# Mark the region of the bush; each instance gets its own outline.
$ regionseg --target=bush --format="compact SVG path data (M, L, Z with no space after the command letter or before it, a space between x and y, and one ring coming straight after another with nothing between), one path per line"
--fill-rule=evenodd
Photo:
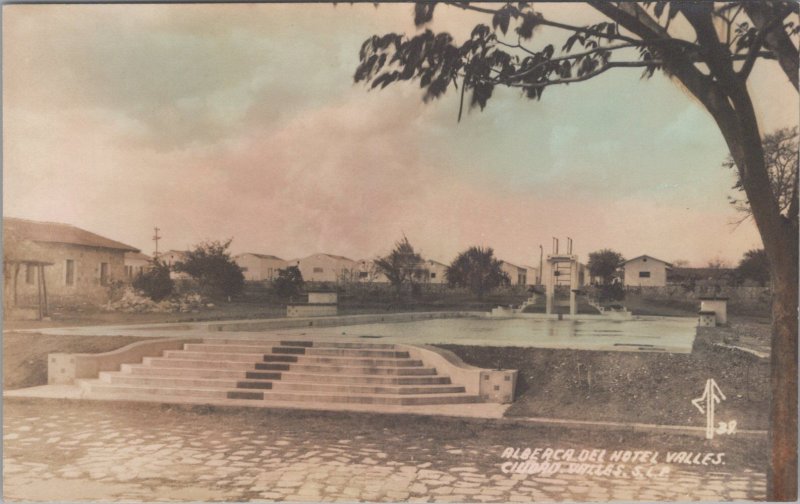
M166 298L172 294L174 286L173 281L170 276L170 271L168 266L155 259L154 259L150 269L139 274L132 283L133 288L144 293L148 297L154 301L160 301Z
M284 269L279 269L277 278L272 283L275 294L281 298L286 299L291 299L300 295L304 285L304 281L301 272L297 266L290 266Z
M176 271L189 274L193 279L197 280L201 293L211 297L230 297L241 293L244 287L244 277L241 269L233 260L228 252L231 240L224 242L217 241L205 242L196 245L194 249L187 252L183 261L178 262L173 266Z

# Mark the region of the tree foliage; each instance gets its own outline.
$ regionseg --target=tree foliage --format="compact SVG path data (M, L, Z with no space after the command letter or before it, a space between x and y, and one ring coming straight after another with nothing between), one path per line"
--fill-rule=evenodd
M753 249L746 252L736 268L736 273L740 280L748 279L757 283L762 286L767 285L770 281L768 260L764 249Z
M150 268L138 274L132 283L133 288L144 293L148 297L154 301L160 301L168 297L173 293L174 283L170 275L170 267L156 258L151 263Z
M486 293L497 287L510 283L510 278L501 268L501 262L494 257L493 249L474 246L460 253L447 268L445 274L449 285L469 288L481 300Z
M592 277L597 277L601 279L603 285L607 285L611 283L615 273L625 260L622 254L616 251L609 249L602 249L589 254L587 266Z
M284 299L291 299L298 296L302 292L304 285L304 281L300 269L296 266L290 266L286 268L278 270L278 276L272 282L272 284L275 294Z
M774 292L771 380L771 460L768 481L768 500L793 500L797 498L798 226L798 199L796 190L785 214L780 211L765 161L759 122L747 82L758 60L775 59L794 90L798 90L798 21L799 3L786 0L736 1L726 2L692 1L609 2L604 0L591 0L585 3L604 15L607 21L584 26L548 19L528 2L476 5L466 2L441 2L455 7L485 13L491 22L476 25L467 41L458 44L450 34L426 30L411 36L393 33L372 36L362 44L354 80L382 88L399 81L417 81L427 102L455 88L460 92L459 120L467 92L471 108L485 108L496 86L515 88L529 99L540 99L546 87L586 81L617 68L641 68L645 78L661 71L676 82L712 115L730 151L767 255ZM544 27L567 34L563 47L538 42L537 31ZM436 6L428 2L415 8L415 21L419 27L431 21Z
M787 218L792 210L792 204L798 200L798 167L800 163L798 144L798 127L780 129L764 136L763 140L764 162L768 171L770 181L779 211ZM728 197L730 202L738 212L744 214L741 222L751 217L752 213L749 202L745 194L741 178L737 171L737 181L733 188L737 193L733 196ZM722 165L727 168L736 170L736 165L730 155ZM793 211L797 211L796 205Z
M374 262L375 266L379 272L386 276L389 281L395 288L398 294L400 294L404 285L411 285L413 290L413 285L421 281L426 278L428 272L424 265L421 255L416 252L406 236L397 242L392 250L387 256L378 258Z
M229 297L239 294L244 286L244 277L241 269L232 259L228 250L232 240L223 241L209 241L200 243L186 253L183 260L175 263L173 267L175 271L186 273L198 281L201 291L205 294L212 297Z

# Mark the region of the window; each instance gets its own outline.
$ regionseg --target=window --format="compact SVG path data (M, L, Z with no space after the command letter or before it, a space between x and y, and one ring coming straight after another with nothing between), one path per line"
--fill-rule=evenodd
M103 285L107 285L108 281L108 263L104 262L100 262L100 284Z
M248 267L240 267L240 269L242 272L246 272L248 271Z
M314 267L313 270L314 273L321 273L323 272L323 268L319 267Z
M435 272L431 272L430 274L430 278L433 279L437 278L436 277L436 273Z
M126 277L130 279L131 278L133 277L133 271L134 267L130 265L126 265L125 268Z
M25 276L25 282L28 284L34 284L35 278L35 268L32 264L28 264L26 265Z
M360 271L362 272L359 272L359 278L368 278L368 272L364 271Z
M639 274L639 278L650 278L650 276L651 276L649 271L640 271Z
M70 286L75 285L75 267L74 260L68 259L65 262L65 285Z

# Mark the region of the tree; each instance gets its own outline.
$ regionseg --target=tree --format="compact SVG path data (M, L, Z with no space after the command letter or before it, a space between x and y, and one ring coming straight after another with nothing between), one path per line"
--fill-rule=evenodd
M427 277L427 269L424 268L421 256L416 252L405 235L395 245L393 249L387 256L379 258L374 261L375 266L379 272L385 275L391 284L396 290L398 298L402 295L402 290L404 285L411 285L413 290L413 285Z
M133 288L142 292L148 297L154 301L159 301L171 295L173 291L174 285L172 278L170 276L170 271L169 266L155 258L152 262L150 268L138 274L132 283Z
M764 163L767 169L773 193L776 197L779 211L785 218L789 217L788 213L793 200L797 198L798 184L798 165L800 161L798 157L798 127L780 129L772 133L765 135L763 139ZM742 213L743 217L737 222L740 223L752 217L752 213L748 199L740 194L744 191L741 179L737 174L737 183L731 188L737 191L737 195L729 197L730 202L738 212ZM736 169L736 165L730 155L723 164L726 168Z
M501 262L494 257L492 248L486 248L473 246L458 255L447 268L445 274L449 285L468 288L482 300L485 294L498 286L510 283L510 278L501 268Z
M602 279L602 284L606 285L610 284L616 272L625 260L621 253L615 251L610 249L602 249L598 251L590 253L587 266L592 277L598 277Z
M304 287L304 281L300 269L296 266L291 266L278 270L278 276L272 282L275 293L280 297L286 299L291 299L298 296Z
M753 249L746 252L740 262L736 270L737 275L741 280L749 279L763 286L767 285L770 279L769 274L769 267L766 254L763 249Z
M212 297L230 297L239 294L244 286L244 277L241 269L233 260L228 251L232 240L230 239L224 242L216 241L202 242L186 253L183 260L175 263L173 267L175 271L187 273L199 283L200 288L203 293Z
M798 198L795 190L786 215L782 214L766 167L760 129L747 81L757 61L767 59L776 60L794 89L798 90L798 15L800 8L796 2L781 0L714 2L613 2L590 0L587 4L605 16L607 21L584 27L547 18L524 1L489 7L460 2L443 2L459 8L485 13L492 22L475 26L469 39L458 45L448 33L435 34L428 29L411 37L393 33L373 36L363 43L354 80L383 88L396 81L419 81L426 102L458 88L463 109L464 96L469 92L471 107L485 108L496 86L515 88L531 99L541 99L546 87L586 81L618 68L642 68L644 78L661 71L681 86L711 114L728 146L768 258L773 288L772 324L770 437L771 455L768 482L770 500L795 500L797 495L797 402ZM567 33L566 41L559 51L551 44L536 47L533 32L541 27ZM414 22L420 27L432 19L436 3L417 3Z

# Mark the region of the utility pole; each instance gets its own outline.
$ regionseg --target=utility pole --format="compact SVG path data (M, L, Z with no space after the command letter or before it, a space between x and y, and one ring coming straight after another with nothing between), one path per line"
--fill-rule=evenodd
M162 237L158 234L160 230L160 228L156 227L154 227L154 234L153 238L152 238L155 243L155 247L154 258L157 258L159 253L158 248L158 242Z
M543 247L540 243L539 247L540 249L540 254L539 269L538 273L537 285L541 285L541 281L543 273Z

